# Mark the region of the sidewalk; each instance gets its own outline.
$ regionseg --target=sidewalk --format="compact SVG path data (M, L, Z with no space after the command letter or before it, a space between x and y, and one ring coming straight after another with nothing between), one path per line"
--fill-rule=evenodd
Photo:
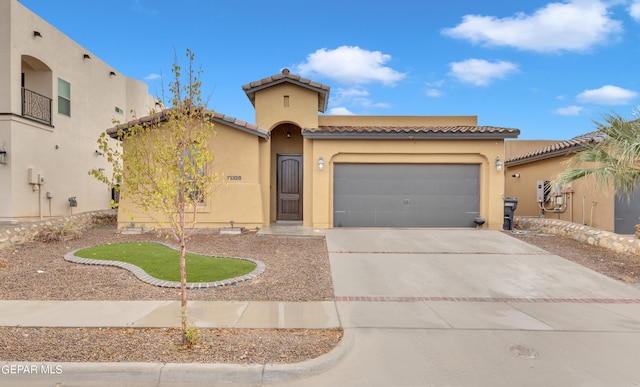
M345 333L342 340L335 349L324 355L304 362L291 364L253 364L249 365L217 364L110 363L64 363L0 362L0 386L83 385L105 386L110 385L148 386L171 385L206 386L218 385L253 386L284 382L325 372L340 362L353 346L353 337ZM0 326L43 327L180 327L180 301L52 301L0 300ZM277 328L329 329L340 327L337 308L334 301L296 302L188 301L189 316L194 325L201 328ZM34 371L27 374L17 369Z
M18 300L0 300L0 326L43 327L180 327L180 301L40 301ZM292 302L188 301L188 314L195 327L202 328L278 328L329 329L339 327L340 323L335 303L331 301L317 302Z

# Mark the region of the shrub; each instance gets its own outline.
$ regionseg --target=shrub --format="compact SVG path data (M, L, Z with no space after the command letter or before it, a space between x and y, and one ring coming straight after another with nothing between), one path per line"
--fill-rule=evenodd
M45 227L40 231L38 233L35 238L36 240L44 242L51 242L66 241L70 240L77 239L82 235L82 230L76 223L72 222L68 222L63 224L57 224L49 225Z

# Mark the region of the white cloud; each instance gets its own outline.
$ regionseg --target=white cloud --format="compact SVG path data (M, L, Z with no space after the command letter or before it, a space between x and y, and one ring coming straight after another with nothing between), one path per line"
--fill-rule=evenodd
M440 97L445 94L441 90L433 88L430 88L426 90L426 95L430 97Z
M391 60L391 56L378 51L368 51L356 46L341 46L332 50L322 48L307 56L306 61L296 66L296 71L305 76L313 74L318 74L348 84L363 84L373 82L380 82L386 85L392 85L402 79L407 75L384 65Z
M629 103L630 101L638 96L637 92L611 85L605 85L598 89L586 90L579 94L576 98L580 103L590 103L606 105L624 105Z
M491 62L480 59L468 59L463 61L450 63L450 75L465 83L469 83L478 86L485 86L497 79L501 79L518 70L518 65L505 61Z
M569 106L561 108L556 109L555 112L557 115L566 116L578 116L584 109L584 107L577 106L573 105L574 106Z
M629 12L632 17L637 21L640 22L640 0L634 0L630 6L629 8Z
M390 104L382 102L374 102L368 97L370 94L367 90L359 87L352 88L337 88L336 91L335 96L331 98L331 105L343 105L345 104L354 105L371 108L389 108Z
M611 37L623 31L621 22L610 18L605 2L598 0L572 0L564 3L551 3L529 15L523 13L519 13L511 17L499 18L493 16L467 15L463 17L463 21L455 27L443 30L443 34L454 38L465 39L475 44L483 44L489 46L505 46L540 52L577 51L584 51L597 44L604 43ZM638 0L634 0L634 6L638 5Z
M445 94L441 89L445 83L445 81L443 80L437 80L439 81L432 82L428 82L426 83L427 89L424 93L429 97L440 97L444 95Z
M154 80L160 79L162 77L158 74L153 73L148 75L144 78L144 79L149 81Z
M355 87L357 88L337 88L334 95L336 96L332 97L332 102L336 104L341 104L347 102L353 101L354 99L361 98L365 98L369 96L369 92L365 89Z
M329 115L356 115L350 111L345 107L337 107L329 110Z

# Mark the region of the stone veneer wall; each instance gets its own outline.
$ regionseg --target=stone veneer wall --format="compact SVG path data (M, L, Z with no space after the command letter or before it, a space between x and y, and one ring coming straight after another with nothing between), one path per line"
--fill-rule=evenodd
M596 246L610 249L618 253L628 253L636 255L640 255L640 240L632 235L622 235L594 228L584 225L556 219L541 218L535 217L514 217L514 229L537 231L549 234L559 235L573 239Z
M6 225L0 225L0 250L9 248L14 245L22 244L34 239L40 231L48 227L58 225L63 225L72 222L76 224L80 230L85 230L97 225L113 223L118 213L114 210L105 210L103 211L97 211L82 213L65 217L55 218L50 218L36 221L22 222Z

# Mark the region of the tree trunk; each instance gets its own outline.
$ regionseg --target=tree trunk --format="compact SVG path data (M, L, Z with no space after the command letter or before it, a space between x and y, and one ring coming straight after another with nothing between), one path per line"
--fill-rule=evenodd
M185 226L185 212L183 208L179 215L179 228L180 226L179 234L180 262L181 295L181 325L183 336L183 343L187 342L188 319L187 306L187 301L186 284L187 280L186 267L186 249Z
M187 305L186 280L186 245L183 237L180 243L180 266L181 288L181 327L184 335L186 334L188 326Z

